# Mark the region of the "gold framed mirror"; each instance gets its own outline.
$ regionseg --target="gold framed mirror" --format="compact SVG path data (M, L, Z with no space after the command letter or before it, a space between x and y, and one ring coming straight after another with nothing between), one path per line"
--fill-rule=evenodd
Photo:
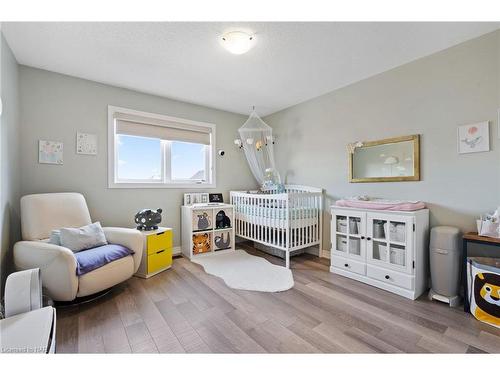
M349 182L353 183L374 182L387 182L416 181L420 180L420 135L406 136L391 138L375 141L363 142L359 142L349 145L348 155L349 169Z

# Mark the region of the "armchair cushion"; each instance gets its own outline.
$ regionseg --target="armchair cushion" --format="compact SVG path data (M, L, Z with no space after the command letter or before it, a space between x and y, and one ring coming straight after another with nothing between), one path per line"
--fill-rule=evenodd
M96 222L79 228L60 228L60 241L61 245L70 249L75 253L82 250L90 249L108 244L103 230L100 223Z
M118 259L128 256L134 253L133 251L124 246L116 244L111 244L93 248L75 253L75 256L77 260L76 276L80 276L92 271Z
M140 231L135 229L112 227L103 227L104 232L107 240L109 244L119 244L126 247L130 249L135 253L132 254L134 267L133 273L137 272L141 262L143 251L143 237Z

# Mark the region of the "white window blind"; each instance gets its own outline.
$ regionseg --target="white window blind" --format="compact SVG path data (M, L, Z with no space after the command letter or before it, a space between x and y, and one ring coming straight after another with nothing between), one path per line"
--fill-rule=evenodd
M174 122L166 121L158 119L144 118L138 116L126 114L115 114L116 134L118 134L156 138L164 140L185 142L202 144L207 145L211 145L211 129L206 127L199 127L195 125L178 124Z
M108 106L108 184L110 188L215 188L216 169L215 159L216 125L214 124L128 109L122 107Z

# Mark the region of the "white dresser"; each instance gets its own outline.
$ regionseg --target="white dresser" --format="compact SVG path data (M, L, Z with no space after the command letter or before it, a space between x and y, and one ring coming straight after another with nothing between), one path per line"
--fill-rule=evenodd
M332 206L331 239L332 244L331 253L331 272L360 281L411 299L416 299L428 289L428 252L429 210L425 209L410 212L367 210Z

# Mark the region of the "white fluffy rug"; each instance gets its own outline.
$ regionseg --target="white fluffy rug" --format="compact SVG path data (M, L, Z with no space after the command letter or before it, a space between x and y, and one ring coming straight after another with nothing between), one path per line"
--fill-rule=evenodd
M207 273L222 278L229 287L236 289L267 292L276 292L288 290L293 287L294 283L292 272L287 268L275 265L263 258L251 255L242 250L221 254L215 254L196 258L191 261L201 265Z

